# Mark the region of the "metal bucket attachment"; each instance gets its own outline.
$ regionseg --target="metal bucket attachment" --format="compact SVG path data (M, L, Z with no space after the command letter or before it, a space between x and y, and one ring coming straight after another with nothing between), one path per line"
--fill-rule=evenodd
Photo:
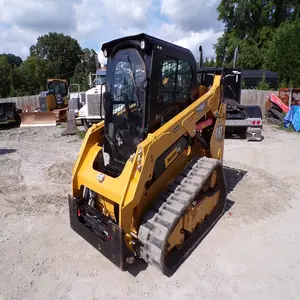
M56 121L55 114L51 112L24 112L20 114L21 118L21 123L20 127L28 127L47 126L56 126Z

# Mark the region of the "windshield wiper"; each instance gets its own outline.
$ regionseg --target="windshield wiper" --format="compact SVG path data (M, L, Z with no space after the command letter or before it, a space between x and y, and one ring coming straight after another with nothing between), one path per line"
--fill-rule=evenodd
M129 63L131 72L131 75L134 87L135 94L136 100L136 104L139 110L140 106L140 103L138 95L136 83L135 76L134 74L132 65L129 55L127 55L127 59Z

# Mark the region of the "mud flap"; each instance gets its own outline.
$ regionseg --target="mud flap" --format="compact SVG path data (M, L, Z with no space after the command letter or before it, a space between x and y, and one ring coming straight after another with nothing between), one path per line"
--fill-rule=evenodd
M55 114L51 112L24 112L20 114L21 119L21 123L20 127L29 127L48 126L56 126L56 121Z

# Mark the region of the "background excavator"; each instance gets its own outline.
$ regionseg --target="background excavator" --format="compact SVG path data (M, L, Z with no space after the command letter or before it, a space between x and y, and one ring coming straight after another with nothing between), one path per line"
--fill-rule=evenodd
M172 275L224 213L227 193L223 165L223 156L226 113L223 84L226 69L215 69L212 85L200 93L200 86L206 82L198 82L195 58L189 50L145 34L141 34L117 39L102 45L103 55L108 59L104 94L101 98L105 112L105 120L93 125L87 131L73 169L72 182L72 193L68 197L70 224L73 229L119 268L124 271L138 259L142 259L168 276Z
M32 112L30 111L26 111L20 114L21 118L21 127L30 126L55 126L57 122L63 122L67 120L68 100L67 98L68 94L68 89L69 85L67 79L47 79L47 91L42 91L39 95L39 107Z

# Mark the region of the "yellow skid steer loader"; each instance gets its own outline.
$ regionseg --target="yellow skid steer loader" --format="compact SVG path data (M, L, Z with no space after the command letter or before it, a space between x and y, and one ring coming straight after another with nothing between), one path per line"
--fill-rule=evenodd
M222 161L223 155L226 112L222 91L223 71L216 71L212 85L201 96L199 91L204 82L198 83L195 58L189 50L145 34L140 34L122 38L103 44L102 50L108 61L104 96L105 120L89 128L84 139L77 159L73 169L72 194L68 196L70 224L74 231L86 240L118 267L124 271L138 259L142 259L157 268L164 274L171 275L187 257L224 212L227 193Z

